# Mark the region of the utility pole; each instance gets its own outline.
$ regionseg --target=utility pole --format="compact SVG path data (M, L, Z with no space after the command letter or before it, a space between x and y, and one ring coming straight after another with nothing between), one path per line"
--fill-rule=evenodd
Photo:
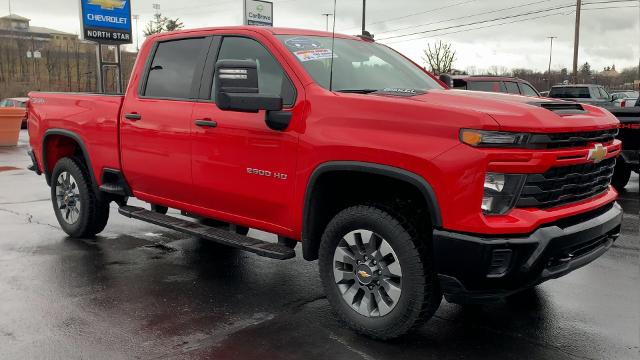
M579 37L580 27L580 21L582 1L581 0L577 0L576 9L575 31L574 38L574 45L573 68L573 84L577 83L578 75L577 77L578 63Z
M365 26L366 14L366 0L363 0L362 15L362 35L365 36L366 32Z
M548 77L548 88L551 89L551 68L552 60L553 40L558 37L554 36L549 36L548 39L550 39L550 54L549 58Z
M139 52L139 29L138 25L139 15L136 14L132 15L132 16L135 21L135 25L136 47L136 51Z
M326 30L328 33L329 29L329 16L334 15L331 13L323 13L322 15L326 17Z
M9 16L13 15L12 14L11 1L12 0L8 0L8 4Z

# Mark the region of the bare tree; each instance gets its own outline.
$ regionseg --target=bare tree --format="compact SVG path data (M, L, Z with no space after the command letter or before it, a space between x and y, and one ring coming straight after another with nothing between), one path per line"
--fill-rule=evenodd
M423 59L425 65L429 66L432 72L437 75L451 72L453 63L455 59L456 52L451 49L451 44L444 43L439 41L432 46L431 44L427 44L427 48L423 50L424 54Z

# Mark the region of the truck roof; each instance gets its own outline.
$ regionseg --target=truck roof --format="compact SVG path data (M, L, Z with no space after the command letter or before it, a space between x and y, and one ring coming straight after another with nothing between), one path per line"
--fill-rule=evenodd
M292 28L253 26L224 26L222 27L210 27L191 29L160 33L149 37L151 39L179 34L199 33L212 31L225 30L248 30L263 34L264 35L291 35L310 36L331 37L333 33L329 32L305 29ZM365 41L361 37L337 33L335 35L336 38L356 40Z

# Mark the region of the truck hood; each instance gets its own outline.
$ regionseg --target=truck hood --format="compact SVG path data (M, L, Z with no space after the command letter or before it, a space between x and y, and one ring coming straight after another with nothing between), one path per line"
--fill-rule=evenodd
M459 90L431 90L426 93L405 98L409 100L423 102L432 106L453 108L476 111L489 115L499 124L499 130L506 131L539 132L569 132L607 129L618 126L619 122L611 113L604 109L584 104L579 104L551 99L496 93Z

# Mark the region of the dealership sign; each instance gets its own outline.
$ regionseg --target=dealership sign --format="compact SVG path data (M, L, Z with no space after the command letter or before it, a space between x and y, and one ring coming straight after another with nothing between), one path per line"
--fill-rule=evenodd
M244 22L246 25L269 26L273 26L273 3L267 1L253 0L245 0L245 7Z
M130 0L80 0L82 32L83 39L108 44L128 44L132 43L131 8Z

